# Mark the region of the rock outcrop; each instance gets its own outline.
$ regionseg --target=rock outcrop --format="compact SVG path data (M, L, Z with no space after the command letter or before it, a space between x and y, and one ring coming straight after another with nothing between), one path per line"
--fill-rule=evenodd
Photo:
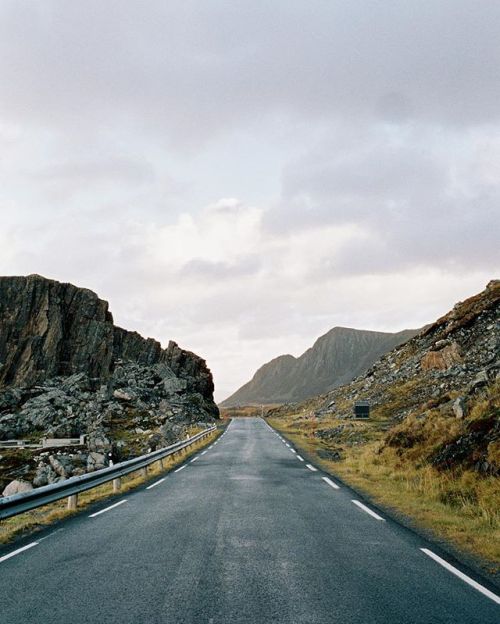
M246 405L283 403L301 401L319 394L327 392L350 381L365 371L383 354L403 343L416 334L420 330L406 330L396 333L376 332L340 327L335 327L326 334L317 339L313 346L298 358L288 355L280 356L263 365L255 374L252 379L220 404L225 407Z
M85 447L62 449L56 451L33 451L30 464L16 462L20 452L3 450L0 459L0 489L12 480L30 480L36 486L103 467L110 459L121 460L166 445L184 436L191 425L203 426L220 416L213 397L214 386L212 376L204 360L171 341L165 349L156 341L114 326L108 304L91 291L34 275L26 277L0 277L0 440L23 438L35 442L43 438L68 438L85 436Z
M211 374L204 360L192 353L179 348L175 342L170 342L166 350L157 341L114 326L113 318L106 301L101 300L94 292L68 284L46 279L38 275L31 275L26 277L0 277L0 387L15 385L32 385L49 378L84 372L91 378L106 380L112 375L115 361L122 360L148 366L164 362L177 376L186 380L188 390L200 393L208 399L212 398L214 388Z
M101 300L92 291L46 279L36 275L25 277L0 277L0 386L33 384L51 377L70 375L76 372L86 372L90 377L103 378L109 374L112 362L114 329L113 321L107 302Z

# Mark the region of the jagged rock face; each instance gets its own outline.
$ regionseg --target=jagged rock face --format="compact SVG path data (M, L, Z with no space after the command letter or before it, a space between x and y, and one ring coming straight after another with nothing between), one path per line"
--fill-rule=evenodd
M99 299L92 291L78 288L70 284L63 284L33 275L26 277L0 277L0 386L36 383L46 378L83 371L94 377L104 377L108 374L113 356L113 321L106 302Z
M350 381L368 369L380 356L414 336L419 330L406 330L396 333L391 333L359 330L340 327L336 327L317 340L314 345L298 358L288 355L280 356L267 363L256 372L252 380L243 386L221 404L225 407L241 405L282 403L300 401L321 393L327 392Z
M190 391L199 393L211 401L214 388L212 376L204 360L192 353L179 348L172 340L165 351L157 341L114 326L108 303L89 290L32 275L27 277L0 277L0 386L31 385L52 377L70 375L84 371L90 378L108 379L112 373L115 361L119 359L149 366L164 362L176 376L186 379L186 387Z

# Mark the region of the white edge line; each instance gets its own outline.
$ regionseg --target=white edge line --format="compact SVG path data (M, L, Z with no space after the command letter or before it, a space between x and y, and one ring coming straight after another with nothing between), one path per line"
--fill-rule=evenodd
M359 501L352 499L351 503L352 502L368 514L374 518L380 521L385 521L385 519L380 516L373 511L369 508Z
M106 508L88 516L89 518L93 518L102 514L128 501L126 500L128 499L124 499Z
M191 461L190 459L190 463L192 463L199 459L199 456L194 457Z
M298 454L296 455L297 459L298 459L303 462L305 460Z
M207 454L206 453L207 451L206 450L202 452L201 455Z
M420 548L420 550L450 572L474 588L478 591L492 600L496 603L500 605L500 597L469 577L430 550L425 548Z
M174 471L174 472L178 472L182 470L187 466L185 465L182 466Z
M337 484L327 477L324 476L322 477L323 481L324 481L333 488L338 490L341 487L337 485Z
M164 478L159 479L159 480L152 484L147 487L146 486L146 490L149 490L155 487L165 481L165 478Z
M1 557L0 558L0 563L9 559L39 544L39 543L40 542L36 541L17 549Z
M317 468L316 468L310 464L306 464L306 467L310 470L314 472L317 471Z

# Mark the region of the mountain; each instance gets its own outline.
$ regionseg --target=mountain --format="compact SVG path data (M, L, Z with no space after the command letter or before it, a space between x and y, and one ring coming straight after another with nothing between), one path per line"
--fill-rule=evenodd
M291 355L280 356L263 365L255 374L252 379L220 404L225 407L232 407L240 405L284 403L300 401L318 394L327 392L350 381L368 369L380 356L414 336L420 330L406 330L396 333L389 333L336 327L316 340L313 346L298 358Z
M0 278L0 440L24 438L36 443L42 438L78 438L85 435L85 446L59 451L56 457L50 453L33 451L31 460L27 462L22 452L3 450L0 459L0 486L16 479L37 486L103 467L107 462L108 453L112 452L115 460L125 459L171 443L184 437L192 425L200 427L220 416L213 399L214 384L211 373L203 359L170 341L165 350L157 341L115 326L107 303L90 290L44 278L38 275L25 276Z

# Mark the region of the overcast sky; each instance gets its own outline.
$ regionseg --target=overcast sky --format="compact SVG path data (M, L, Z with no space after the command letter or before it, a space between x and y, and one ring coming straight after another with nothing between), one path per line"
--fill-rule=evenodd
M219 401L249 379L258 366L280 353L299 354L333 325L394 331L427 323L499 275L500 145L500 2L485 0L254 0L250 1L0 0L0 274L38 274L91 288L110 303L116 323L167 343L170 338L205 357L214 374Z

